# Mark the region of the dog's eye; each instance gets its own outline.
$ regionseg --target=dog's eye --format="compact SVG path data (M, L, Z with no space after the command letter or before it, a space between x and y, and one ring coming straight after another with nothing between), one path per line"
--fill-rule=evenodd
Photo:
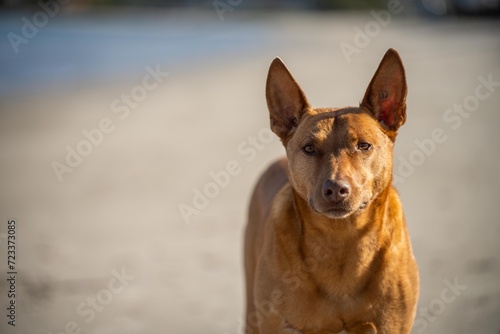
M363 142L359 142L357 146L358 149L364 151L368 150L370 149L372 145L369 143Z
M316 151L314 146L309 144L309 145L304 146L303 149L303 150L306 154L311 155L315 153Z

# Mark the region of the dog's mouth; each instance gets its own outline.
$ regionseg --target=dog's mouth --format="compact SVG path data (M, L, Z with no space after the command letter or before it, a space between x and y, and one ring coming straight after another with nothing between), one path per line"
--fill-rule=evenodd
M352 210L341 208L333 208L335 209L331 209L324 212L319 212L326 216L330 218L336 219L340 219L345 218L351 214L352 212Z
M311 198L309 202L311 208L316 212L323 215L327 216L328 218L337 219L342 219L347 217L356 212L364 210L368 205L368 201L364 201L358 206L354 208L347 203L341 202L325 208L319 208L314 205L314 202Z

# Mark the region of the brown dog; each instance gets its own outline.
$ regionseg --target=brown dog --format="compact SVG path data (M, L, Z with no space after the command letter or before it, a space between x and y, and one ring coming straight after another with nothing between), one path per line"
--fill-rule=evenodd
M397 52L390 48L383 58L371 82L359 107L312 109L304 94L281 60L277 57L271 64L267 80L266 94L272 129L280 138L286 149L287 157L273 164L261 177L252 196L245 238L245 259L247 295L246 333L274 334L279 333L329 334L337 333L360 334L378 334L410 333L415 316L419 285L417 267L413 254L399 197L392 185L392 153L397 130L406 120L406 82L404 68Z

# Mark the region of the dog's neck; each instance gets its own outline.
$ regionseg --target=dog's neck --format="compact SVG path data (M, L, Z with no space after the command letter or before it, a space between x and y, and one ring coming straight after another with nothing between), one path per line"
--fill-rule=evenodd
M389 203L394 191L390 183L378 196L371 201L367 207L342 219L333 219L312 210L308 203L293 189L295 211L297 209L297 217L300 217L299 226L300 235L298 236L304 257L315 256L317 252L332 252L339 253L343 249L349 249L354 243L358 244L362 243L368 245L372 244L375 245L385 244L380 239L390 238L391 228L388 222L389 210L401 208L390 208ZM364 248L369 252L371 248Z

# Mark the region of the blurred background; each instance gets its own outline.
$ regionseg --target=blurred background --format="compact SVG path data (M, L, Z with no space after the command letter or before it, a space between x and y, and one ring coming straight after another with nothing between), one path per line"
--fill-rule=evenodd
M498 0L406 0L373 1L316 0L100 1L69 0L30 1L2 0L0 10L0 271L0 333L153 333L190 333L243 334L243 292L242 239L249 195L260 172L285 151L270 131L264 89L268 66L274 57L281 56L315 107L357 105L386 49L397 48L406 67L409 90L407 123L400 129L394 157L395 184L401 194L421 277L421 292L414 333L500 333L500 176L499 134L500 116L500 25ZM9 325L9 289L7 259L8 220L16 220L16 327Z

